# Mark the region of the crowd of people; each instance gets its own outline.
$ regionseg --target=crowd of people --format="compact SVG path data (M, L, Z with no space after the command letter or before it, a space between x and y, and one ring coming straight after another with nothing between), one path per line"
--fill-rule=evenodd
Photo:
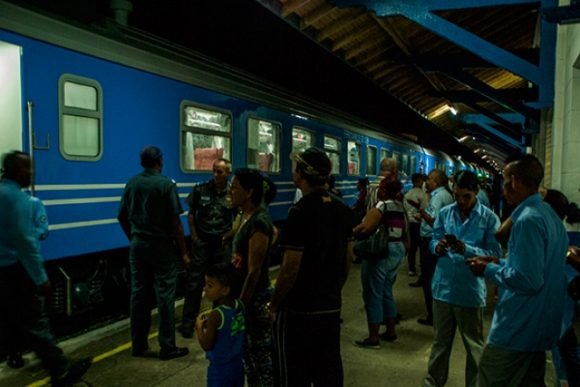
M211 180L195 186L187 198L190 241L179 218L183 211L174 181L162 175L163 155L159 148L149 145L139 154L143 171L132 178L125 187L117 218L128 240L131 281L130 310L132 357L149 356L148 334L151 326L152 294L159 313L159 359L164 361L187 356L190 350L176 345L175 303L178 261L186 268L187 282L180 334L185 338L196 336L209 361L207 386L343 386L343 369L340 345L342 290L353 262L361 262L362 296L369 334L353 344L365 349L379 349L382 341L398 341L396 327L399 316L393 288L400 269L406 256L409 276L418 280L408 285L422 288L426 315L416 322L433 327L433 341L423 386L445 386L454 337L458 329L466 351L465 386L544 386L545 352L552 350L560 379L567 379L570 386L580 385L580 350L572 324L576 300L580 298L580 254L577 235L569 239L563 220L571 224L580 224L579 208L558 191L540 189L544 168L535 156L523 155L508 161L503 174L503 196L512 213L497 216L477 174L461 170L450 179L441 169L412 175L412 188L404 193L396 160L387 158L380 162L380 179L370 184L366 178L357 181L359 196L349 209L334 185L331 161L323 150L313 147L291 155L293 180L299 194L282 229L275 227L266 209L276 194L276 186L263 172L243 167L232 172L229 159L214 160ZM0 228L8 231L0 235L0 331L10 367L22 367L23 342L35 352L51 374L53 385L66 385L81 378L90 366L90 358L71 363L55 343L42 310L42 298L51 287L42 262L38 240L46 236L46 218L41 202L21 190L30 184L31 160L24 152L11 152L4 157L0 185ZM356 245L375 233L384 226L387 252L379 257L356 253ZM483 326L483 312L488 298L486 281L499 289L491 326L486 336ZM274 247L283 253L276 285L271 285L268 268ZM200 312L202 292L213 307Z

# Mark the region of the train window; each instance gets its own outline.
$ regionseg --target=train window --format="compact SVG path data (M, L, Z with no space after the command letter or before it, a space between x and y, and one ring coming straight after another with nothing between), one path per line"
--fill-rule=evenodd
M402 155L402 160L400 170L402 173L404 179L408 178L410 176L409 165L409 156L405 154Z
M301 152L310 147L314 146L314 138L311 131L296 127L293 127L292 132L292 152Z
M324 149L331 161L332 165L332 169L331 174L340 174L340 160L342 149L341 141L333 137L328 136L324 136Z
M373 146L367 146L367 167L366 174L369 175L376 175L377 173L376 165L377 163L377 148Z
M103 135L102 130L102 88L98 82L92 79L66 74L59 78L59 142L60 150L64 158L71 160L95 161L99 159L102 154Z
M347 144L348 153L347 154L347 173L350 175L359 175L360 171L360 145L353 141L348 141Z
M265 172L280 172L280 141L281 125L276 123L255 118L248 118L248 146L247 163L248 167L258 169Z
M222 112L204 107L200 107L192 105L188 102L183 102L181 108L182 115L181 136L181 164L182 170L186 172L197 171L212 171L214 161L219 158L225 158L231 161L231 142L232 122L231 115L227 112Z
M389 150L384 148L381 148L381 162L383 159L390 158L391 156L391 154Z
M417 171L417 157L415 156L411 156L410 161L410 178L411 176L411 175L416 173Z

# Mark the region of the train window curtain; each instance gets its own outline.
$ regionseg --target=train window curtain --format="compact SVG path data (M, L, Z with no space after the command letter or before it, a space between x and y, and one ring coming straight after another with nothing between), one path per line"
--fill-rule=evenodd
M225 158L231 161L232 125L231 113L223 111L212 110L206 107L194 106L184 102L182 105L181 150L181 166L183 170L187 172L196 171L212 171L213 163L220 158Z

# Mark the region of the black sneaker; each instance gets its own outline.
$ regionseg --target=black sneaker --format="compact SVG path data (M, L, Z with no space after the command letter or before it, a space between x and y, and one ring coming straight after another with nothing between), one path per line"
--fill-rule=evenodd
M363 348L372 349L381 349L380 342L378 342L374 343L367 338L366 339L360 340L355 341L355 345L356 345Z
M92 358L86 358L71 364L66 372L62 376L57 378L53 378L52 383L52 387L58 387L69 386L76 382L80 380L90 367L92 363Z
M193 333L194 331L192 326L186 326L182 325L180 329L181 334L183 338L188 339L194 338L193 337Z
M173 359L183 357L189 354L189 352L188 348L182 347L184 348L177 347L170 350L161 350L159 355L159 359L164 361Z
M386 331L385 333L379 334L379 338L382 340L389 342L396 342L398 339L397 335L395 334L388 335Z
M22 368L24 365L24 360L21 352L16 352L9 354L7 357L7 364L10 368L17 369Z
M422 325L433 326L433 322L432 318L424 318L426 319L421 318L417 320L418 323Z

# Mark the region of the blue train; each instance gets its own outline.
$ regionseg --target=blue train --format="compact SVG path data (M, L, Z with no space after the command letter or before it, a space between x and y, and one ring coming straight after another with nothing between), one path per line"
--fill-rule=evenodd
M209 179L212 161L219 156L231 159L234 167L248 166L265 170L277 185L278 194L270 209L273 220L283 221L294 196L289 153L314 145L326 149L333 162L333 172L346 200L352 202L356 194L356 179L364 175L376 180L380 160L387 156L399 159L403 179L415 172L441 168L450 173L457 169L476 168L439 152L431 151L323 105L297 97L245 74L154 37L127 29L87 30L0 1L0 113L1 152L20 148L32 155L35 167L33 192L46 205L50 226L50 236L42 245L43 255L52 274L62 301L56 311L74 313L74 295L97 292L107 277L116 273L112 261L121 261L128 243L116 220L120 197L126 181L140 170L138 153L146 144L154 144L164 151L164 174L177 181L180 197L184 200L194 184Z

